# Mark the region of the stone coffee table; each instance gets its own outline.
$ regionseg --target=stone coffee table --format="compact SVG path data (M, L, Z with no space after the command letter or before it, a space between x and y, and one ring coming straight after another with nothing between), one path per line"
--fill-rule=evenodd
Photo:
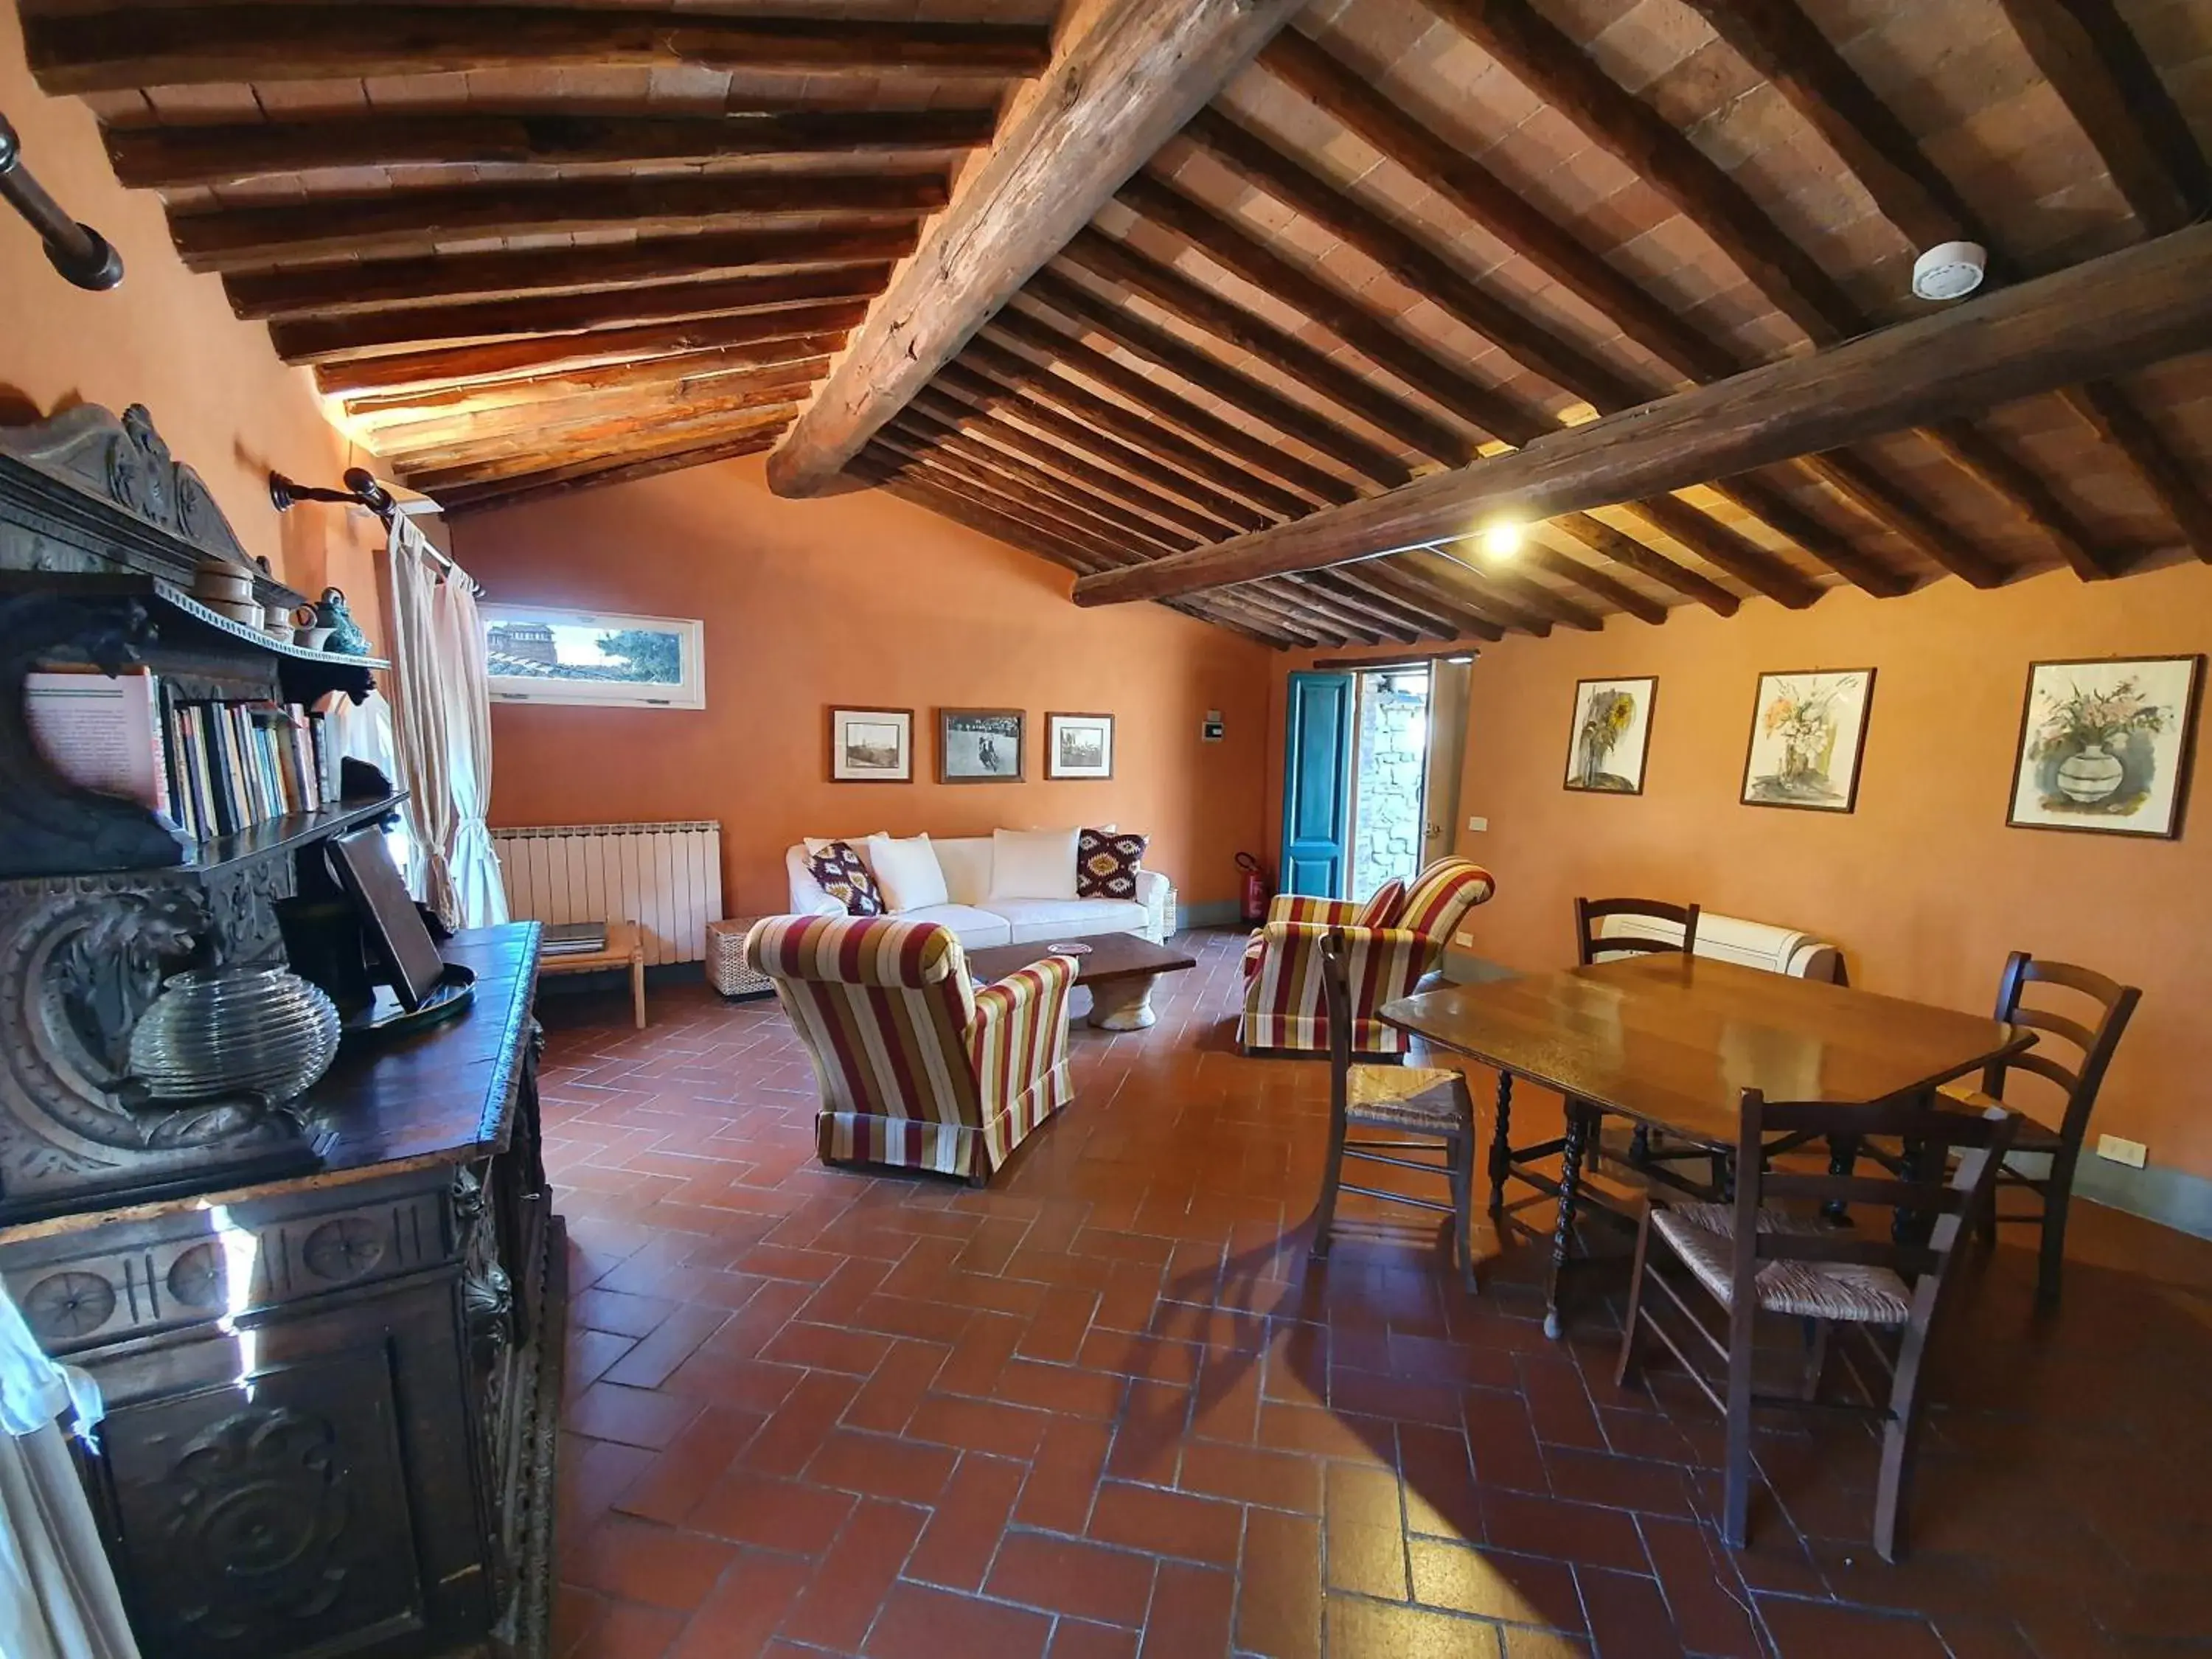
M1149 996L1160 975L1194 968L1194 957L1173 945L1157 945L1134 933L1103 933L1073 941L1046 940L966 951L970 974L979 984L999 979L1060 951L1055 945L1077 943L1091 948L1073 957L1078 966L1075 984L1091 990L1093 1003L1088 1023L1097 1028L1115 1031L1142 1030L1156 1023Z

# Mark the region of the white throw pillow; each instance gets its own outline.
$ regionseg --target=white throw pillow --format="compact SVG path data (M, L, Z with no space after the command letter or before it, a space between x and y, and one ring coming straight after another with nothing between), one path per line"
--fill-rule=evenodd
M927 834L899 840L883 835L872 836L866 839L865 855L884 895L887 911L897 913L946 904L948 896L945 877Z
M991 898L1073 899L1076 896L1078 829L1018 831L1001 829L994 831Z

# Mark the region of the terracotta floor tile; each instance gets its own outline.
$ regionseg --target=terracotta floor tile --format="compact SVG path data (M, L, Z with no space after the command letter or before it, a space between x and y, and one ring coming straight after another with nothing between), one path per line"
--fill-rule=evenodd
M1519 1206L1501 1245L1486 1224L1484 1292L1460 1293L1425 1231L1370 1238L1348 1230L1326 1263L1310 1258L1307 1228L1326 1133L1326 1067L1235 1054L1238 934L1188 935L1200 967L1162 986L1151 1031L1071 1033L1075 1098L982 1190L922 1176L823 1170L814 1155L814 1073L775 1005L724 1005L699 986L656 988L652 1029L634 1031L622 996L548 993L543 1087L548 1159L569 1224L572 1285L559 1491L561 1571L553 1659L667 1659L668 1654L1034 1657L1140 1659L1322 1659L1376 1652L1510 1659L1777 1659L1874 1651L1903 1659L2142 1659L2204 1639L2212 1615L2201 1563L2212 1532L2201 1377L2212 1370L2212 1247L2085 1202L2076 1207L2063 1308L2038 1319L2024 1237L1981 1259L1929 1372L1932 1400L1907 1563L1887 1567L1869 1549L1875 1441L1851 1421L1762 1423L1751 1546L1731 1552L1711 1534L1723 1432L1711 1409L1662 1356L1628 1389L1610 1381L1620 1297L1598 1274L1575 1286L1564 1341L1542 1337L1543 1204ZM1558 1113L1532 1091L1523 1129L1540 1134Z
M985 1593L994 1597L1089 1620L1135 1628L1144 1626L1156 1563L1152 1556L1042 1534L1016 1531L1006 1536L985 1585Z

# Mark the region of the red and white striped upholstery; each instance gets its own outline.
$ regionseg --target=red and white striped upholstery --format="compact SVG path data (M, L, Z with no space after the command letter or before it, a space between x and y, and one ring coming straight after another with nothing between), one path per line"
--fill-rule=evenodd
M1411 994L1422 976L1438 964L1445 946L1469 910L1492 896L1495 883L1488 872L1468 860L1447 857L1424 869L1407 889L1395 925L1382 929L1357 926L1362 906L1346 901L1280 895L1273 901L1266 926L1252 936L1245 952L1246 994L1238 1036L1243 1048L1327 1051L1328 1039L1319 945L1331 930L1342 930L1346 942L1346 966L1354 1012L1352 1047L1359 1054L1403 1053L1406 1038L1376 1017L1382 1004Z
M978 1178L999 1169L1028 1133L1067 1101L1071 1093L1066 1052L1069 995L1076 969L1071 958L1050 956L994 984L973 988L957 938L943 925L886 917L783 916L763 920L747 937L747 960L769 977L812 1059L823 1100L817 1119L817 1149L824 1161L881 1164Z

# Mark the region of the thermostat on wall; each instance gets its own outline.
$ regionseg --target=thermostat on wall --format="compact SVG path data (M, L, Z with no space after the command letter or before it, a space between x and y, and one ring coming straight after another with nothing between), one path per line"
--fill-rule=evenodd
M1201 741L1211 743L1223 741L1225 732L1225 726L1220 710L1206 711L1201 724Z

